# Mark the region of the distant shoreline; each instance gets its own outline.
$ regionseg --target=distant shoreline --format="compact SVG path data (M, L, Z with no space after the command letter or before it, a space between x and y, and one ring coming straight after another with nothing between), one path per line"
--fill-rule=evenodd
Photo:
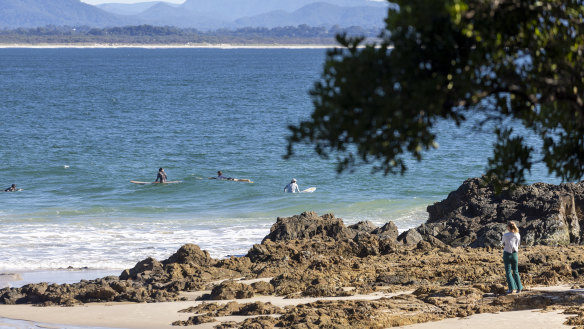
M119 48L132 48L155 49L186 49L190 48L211 49L326 49L339 46L335 44L273 44L229 44L225 43L219 44L200 43L176 44L134 44L112 43L98 43L76 44L60 44L44 43L40 44L13 43L9 44L0 44L0 49L17 48L43 49L64 48L94 48L98 49Z

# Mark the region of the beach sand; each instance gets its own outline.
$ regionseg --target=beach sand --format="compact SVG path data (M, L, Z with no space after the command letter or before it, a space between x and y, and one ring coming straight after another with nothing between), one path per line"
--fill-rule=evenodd
M0 327L3 327L3 318L29 321L36 323L55 325L60 328L71 326L103 327L116 328L178 328L170 324L176 320L186 320L193 314L177 312L203 302L193 300L207 291L193 293L184 294L190 301L155 303L98 303L72 307L39 307L28 305L0 305ZM406 326L402 328L417 329L434 328L438 329L455 328L471 328L475 329L488 328L527 328L531 329L546 328L569 328L562 324L568 316L563 314L559 311L544 312L540 310L527 310L523 311L503 312L492 314L478 314L464 318L453 318L440 321ZM269 302L278 306L295 305L312 302L319 300L371 300L398 295L399 293L376 293L367 295L359 295L347 297L286 299L282 297L265 296L236 300L241 303L260 301ZM564 285L554 287L541 287L533 290L558 291L566 291L570 288ZM218 321L243 321L247 316L229 316L227 317L218 317ZM188 327L191 328L210 329L219 323L215 322ZM4 322L7 328L17 328L17 326L10 326L10 322ZM226 303L230 301L214 301L221 303ZM401 293L412 293L409 291Z

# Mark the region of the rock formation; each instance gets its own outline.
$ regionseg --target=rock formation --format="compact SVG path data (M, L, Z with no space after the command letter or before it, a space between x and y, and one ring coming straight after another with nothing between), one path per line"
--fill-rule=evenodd
M386 327L486 312L534 308L560 304L573 307L574 323L582 322L582 296L552 296L532 293L504 297L505 283L500 249L490 248L498 245L507 220L515 220L520 227L525 246L521 249L519 269L525 286L567 283L584 287L584 258L583 233L584 184L564 184L557 186L542 184L518 187L498 195L479 179L470 179L444 200L428 207L430 217L427 223L398 235L397 227L391 221L379 228L367 221L348 226L331 214L320 216L312 212L278 219L262 242L253 246L244 257L214 259L196 245L187 244L163 262L149 257L116 276L61 285L42 283L21 287L0 289L0 304L72 305L91 302L131 301L136 303L180 300L180 292L210 290L202 299L221 300L248 298L257 295L276 295L290 297L312 297L344 296L382 291L416 291L389 299L373 301L318 302L280 309L266 304L204 304L191 310L195 314L187 321L177 321L175 325L189 325L216 321L216 317L228 315L258 315L239 323L226 322L216 327L263 328L282 327L315 328L322 326L329 328L359 328ZM265 278L249 284L238 282L238 278L254 279ZM268 315L281 314L278 318Z
M551 245L584 244L584 182L555 185L540 183L522 186L515 186L497 195L492 187L479 178L467 179L456 191L450 193L446 199L426 207L430 217L426 223L416 229L425 238L432 236L451 246L490 247L499 246L502 232L504 234L507 221L515 221L519 226L523 245Z

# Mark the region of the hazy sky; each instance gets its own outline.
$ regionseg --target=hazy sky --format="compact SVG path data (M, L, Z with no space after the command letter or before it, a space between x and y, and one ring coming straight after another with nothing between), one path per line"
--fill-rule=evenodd
M83 2L94 5L96 4L109 3L133 3L142 2L157 1L155 0L80 0ZM174 3L182 3L186 0L164 0L165 2Z

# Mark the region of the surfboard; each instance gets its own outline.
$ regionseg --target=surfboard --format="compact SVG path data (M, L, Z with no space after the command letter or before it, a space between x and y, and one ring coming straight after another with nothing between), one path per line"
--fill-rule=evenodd
M316 189L316 187L311 187L309 188L308 188L304 190L301 191L301 193L311 193L315 191Z
M252 183L254 182L249 179L240 179L236 178L224 179L219 179L215 177L209 177L209 179L213 179L221 181L228 181L243 182Z
M129 181L132 183L141 185L156 184L173 184L182 183L182 181L169 181L162 183L156 182L152 182L134 181Z

